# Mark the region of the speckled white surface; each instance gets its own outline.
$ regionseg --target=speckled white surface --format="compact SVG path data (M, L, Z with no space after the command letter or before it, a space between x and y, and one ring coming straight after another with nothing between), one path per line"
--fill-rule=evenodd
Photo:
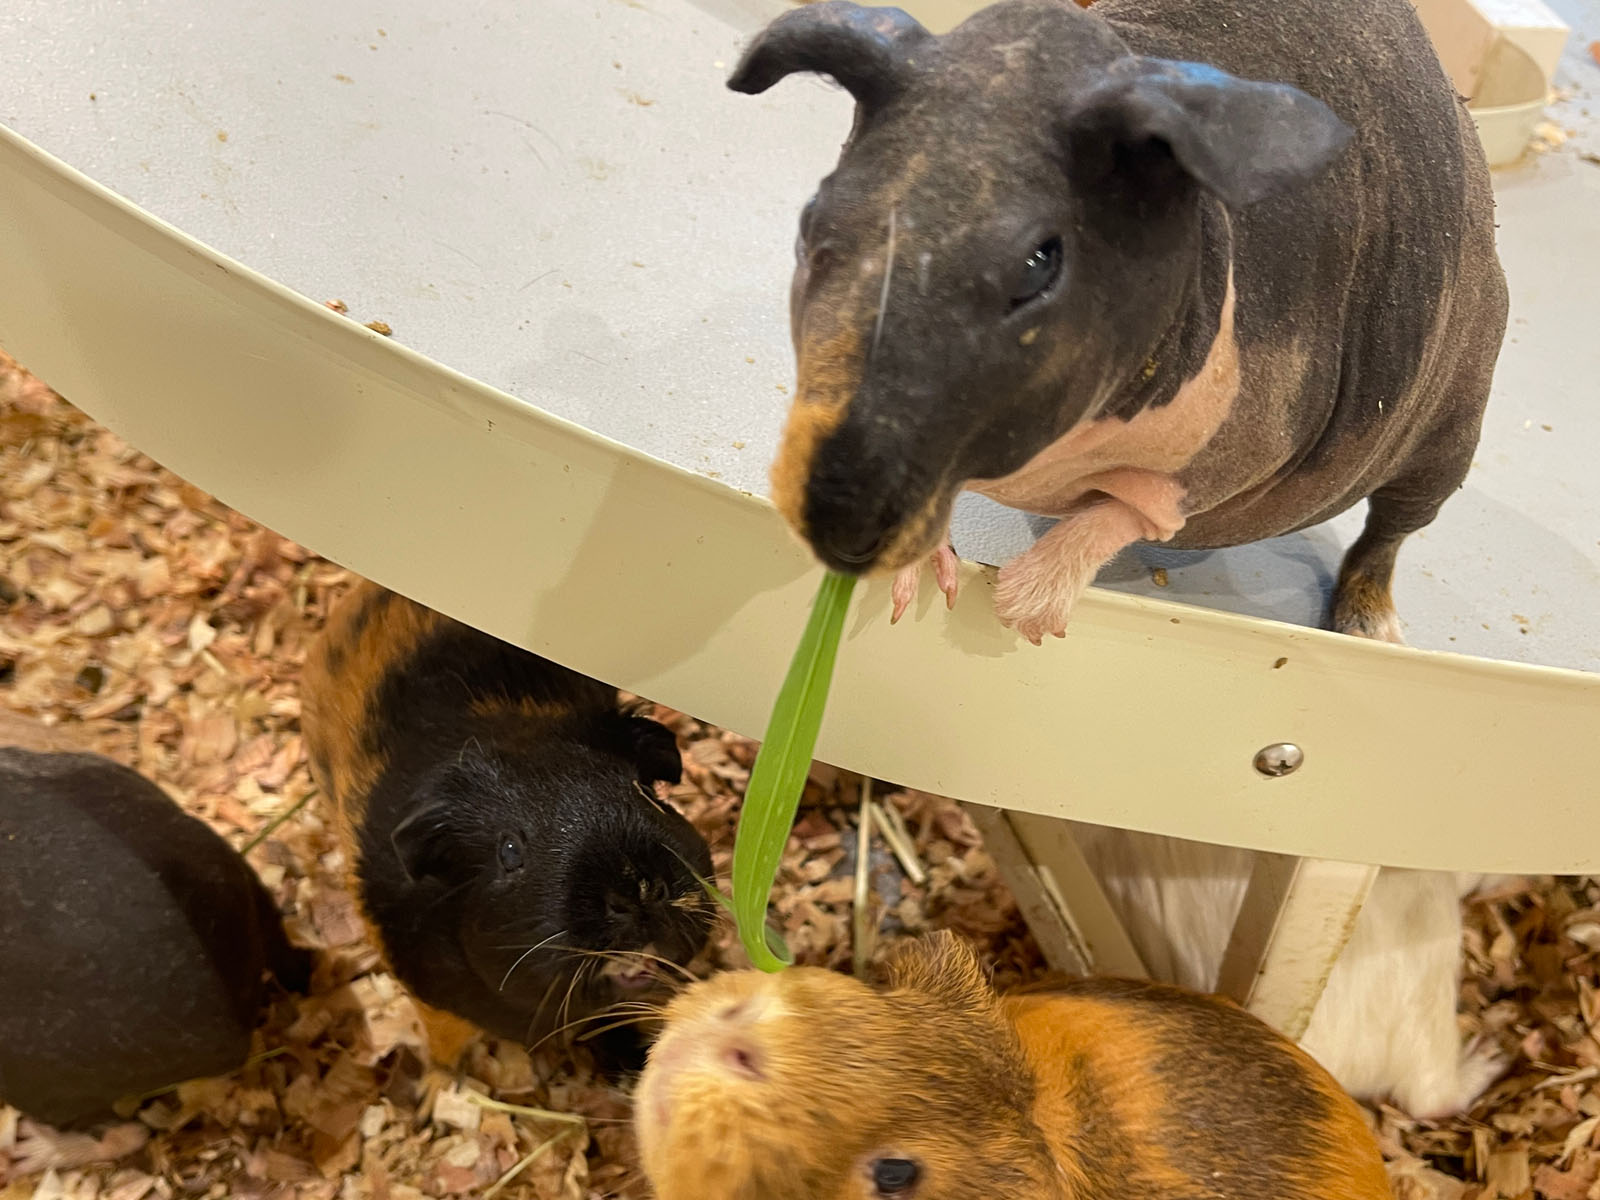
M848 128L848 97L815 79L790 80L759 100L731 95L721 84L744 39L782 5L776 0L476 0L455 4L215 0L9 0L0 11L0 121L171 223L316 300L344 299L355 319L387 321L398 339L463 372L654 455L750 491L763 491L792 376L785 307L794 216ZM1560 149L1499 174L1502 251L1513 291L1513 321L1475 470L1436 523L1403 550L1395 593L1414 645L1600 671L1600 290L1600 166L1580 157L1600 150L1600 71L1583 48L1600 34L1600 0L1553 0L1575 30L1560 83L1574 90L1551 114L1578 134ZM1101 575L1105 585L1305 624L1318 621L1340 552L1359 526L1359 511L1301 535L1202 556L1140 547ZM958 506L956 547L969 558L1001 562L1035 535L1032 520L969 495ZM1158 591L1149 576L1152 565L1168 567L1169 587Z

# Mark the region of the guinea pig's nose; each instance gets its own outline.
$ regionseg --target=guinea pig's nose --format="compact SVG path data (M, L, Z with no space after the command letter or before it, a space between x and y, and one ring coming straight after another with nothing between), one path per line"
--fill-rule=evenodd
M731 1038L721 1046L719 1058L724 1068L731 1074L755 1081L760 1081L765 1079L761 1055L755 1046L744 1038L736 1036Z
M818 556L831 567L845 569L868 566L877 558L889 540L889 530L847 529L814 531L811 539Z
M879 553L887 540L887 532L859 531L853 537L848 536L835 540L831 548L834 555L843 561L855 564L869 564Z

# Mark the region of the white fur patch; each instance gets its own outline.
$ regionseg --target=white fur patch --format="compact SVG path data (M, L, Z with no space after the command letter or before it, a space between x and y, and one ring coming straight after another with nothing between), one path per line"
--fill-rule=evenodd
M1418 1118L1442 1118L1464 1110L1505 1067L1491 1049L1463 1048L1456 1017L1461 961L1461 899L1483 881L1481 876L1385 868L1378 876L1351 937L1335 965L1301 1044L1352 1094L1363 1099L1390 1098ZM1074 824L1079 844L1152 976L1200 991L1211 991L1247 886L1253 861L1253 852L1140 833Z

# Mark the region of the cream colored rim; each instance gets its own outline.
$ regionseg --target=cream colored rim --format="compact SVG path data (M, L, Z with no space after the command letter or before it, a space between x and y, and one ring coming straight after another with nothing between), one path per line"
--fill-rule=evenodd
M0 345L134 445L254 519L418 600L577 669L746 734L760 735L819 576L767 503L636 453L442 367L222 257L132 206L10 132L0 128ZM990 610L991 572L965 567L962 601L948 615L927 586L912 619L890 628L886 581L858 588L818 757L888 780L987 804L1299 855L1441 869L1569 872L1600 871L1593 758L1600 721L1600 676L1375 645L1326 633L1094 590L1066 640L1035 649L999 627ZM1290 776L1267 780L1251 767L1258 748L1284 740L1303 746L1306 765Z

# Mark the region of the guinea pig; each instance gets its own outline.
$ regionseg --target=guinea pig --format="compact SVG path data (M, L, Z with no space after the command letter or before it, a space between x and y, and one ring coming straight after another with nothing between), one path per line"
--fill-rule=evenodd
M948 933L905 945L888 965L881 987L815 968L725 974L692 986L675 999L635 1094L635 1119L643 1168L662 1200L1080 1200L1116 1196L1227 1197L1231 1200L1388 1200L1390 1194L1378 1148L1356 1105L1310 1057L1228 1001L1150 983L1093 978L996 996L970 947Z
M739 93L761 93L794 71L829 74L855 97L855 120L837 165L802 209L790 301L798 386L771 472L773 502L826 566L847 573L895 573L894 617L911 602L926 557L952 604L957 580L947 530L955 496L965 488L1058 523L1000 571L994 599L999 618L1032 642L1064 633L1073 604L1111 556L1139 539L1198 549L1236 545L1303 529L1371 498L1365 528L1342 562L1330 618L1336 630L1399 642L1390 584L1401 540L1430 523L1469 468L1507 318L1507 291L1494 244L1491 182L1479 138L1409 0L1100 0L1088 9L1054 0L1002 0L938 37L901 11L833 1L785 12L753 40L728 82Z
M1493 1045L1463 1047L1457 1016L1462 957L1461 900L1489 880L1482 875L1389 869L1380 871L1350 937L1333 968L1300 1043L1353 1095L1368 1100L1391 1099L1415 1117L1440 1120L1465 1110L1507 1066ZM1150 972L1158 978L1192 989L1212 990L1252 873L1252 851L1161 836L1074 823L1075 839Z
M435 1067L452 1068L477 1031L534 1043L658 986L655 963L683 964L695 956L709 935L712 912L701 881L711 876L710 850L683 816L657 798L652 785L681 779L682 762L673 734L660 723L623 711L617 690L468 627L365 580L338 603L310 653L302 679L303 725L311 771L334 808L359 907L387 965L418 1002ZM596 1047L611 1066L637 1065L642 1049L631 1026Z
M111 1116L113 1103L190 1079L228 1073L247 1061L269 971L291 991L306 988L311 956L289 944L273 901L247 863L215 831L182 811L159 787L134 771L95 754L38 752L0 747L0 1099L48 1125L73 1125Z

